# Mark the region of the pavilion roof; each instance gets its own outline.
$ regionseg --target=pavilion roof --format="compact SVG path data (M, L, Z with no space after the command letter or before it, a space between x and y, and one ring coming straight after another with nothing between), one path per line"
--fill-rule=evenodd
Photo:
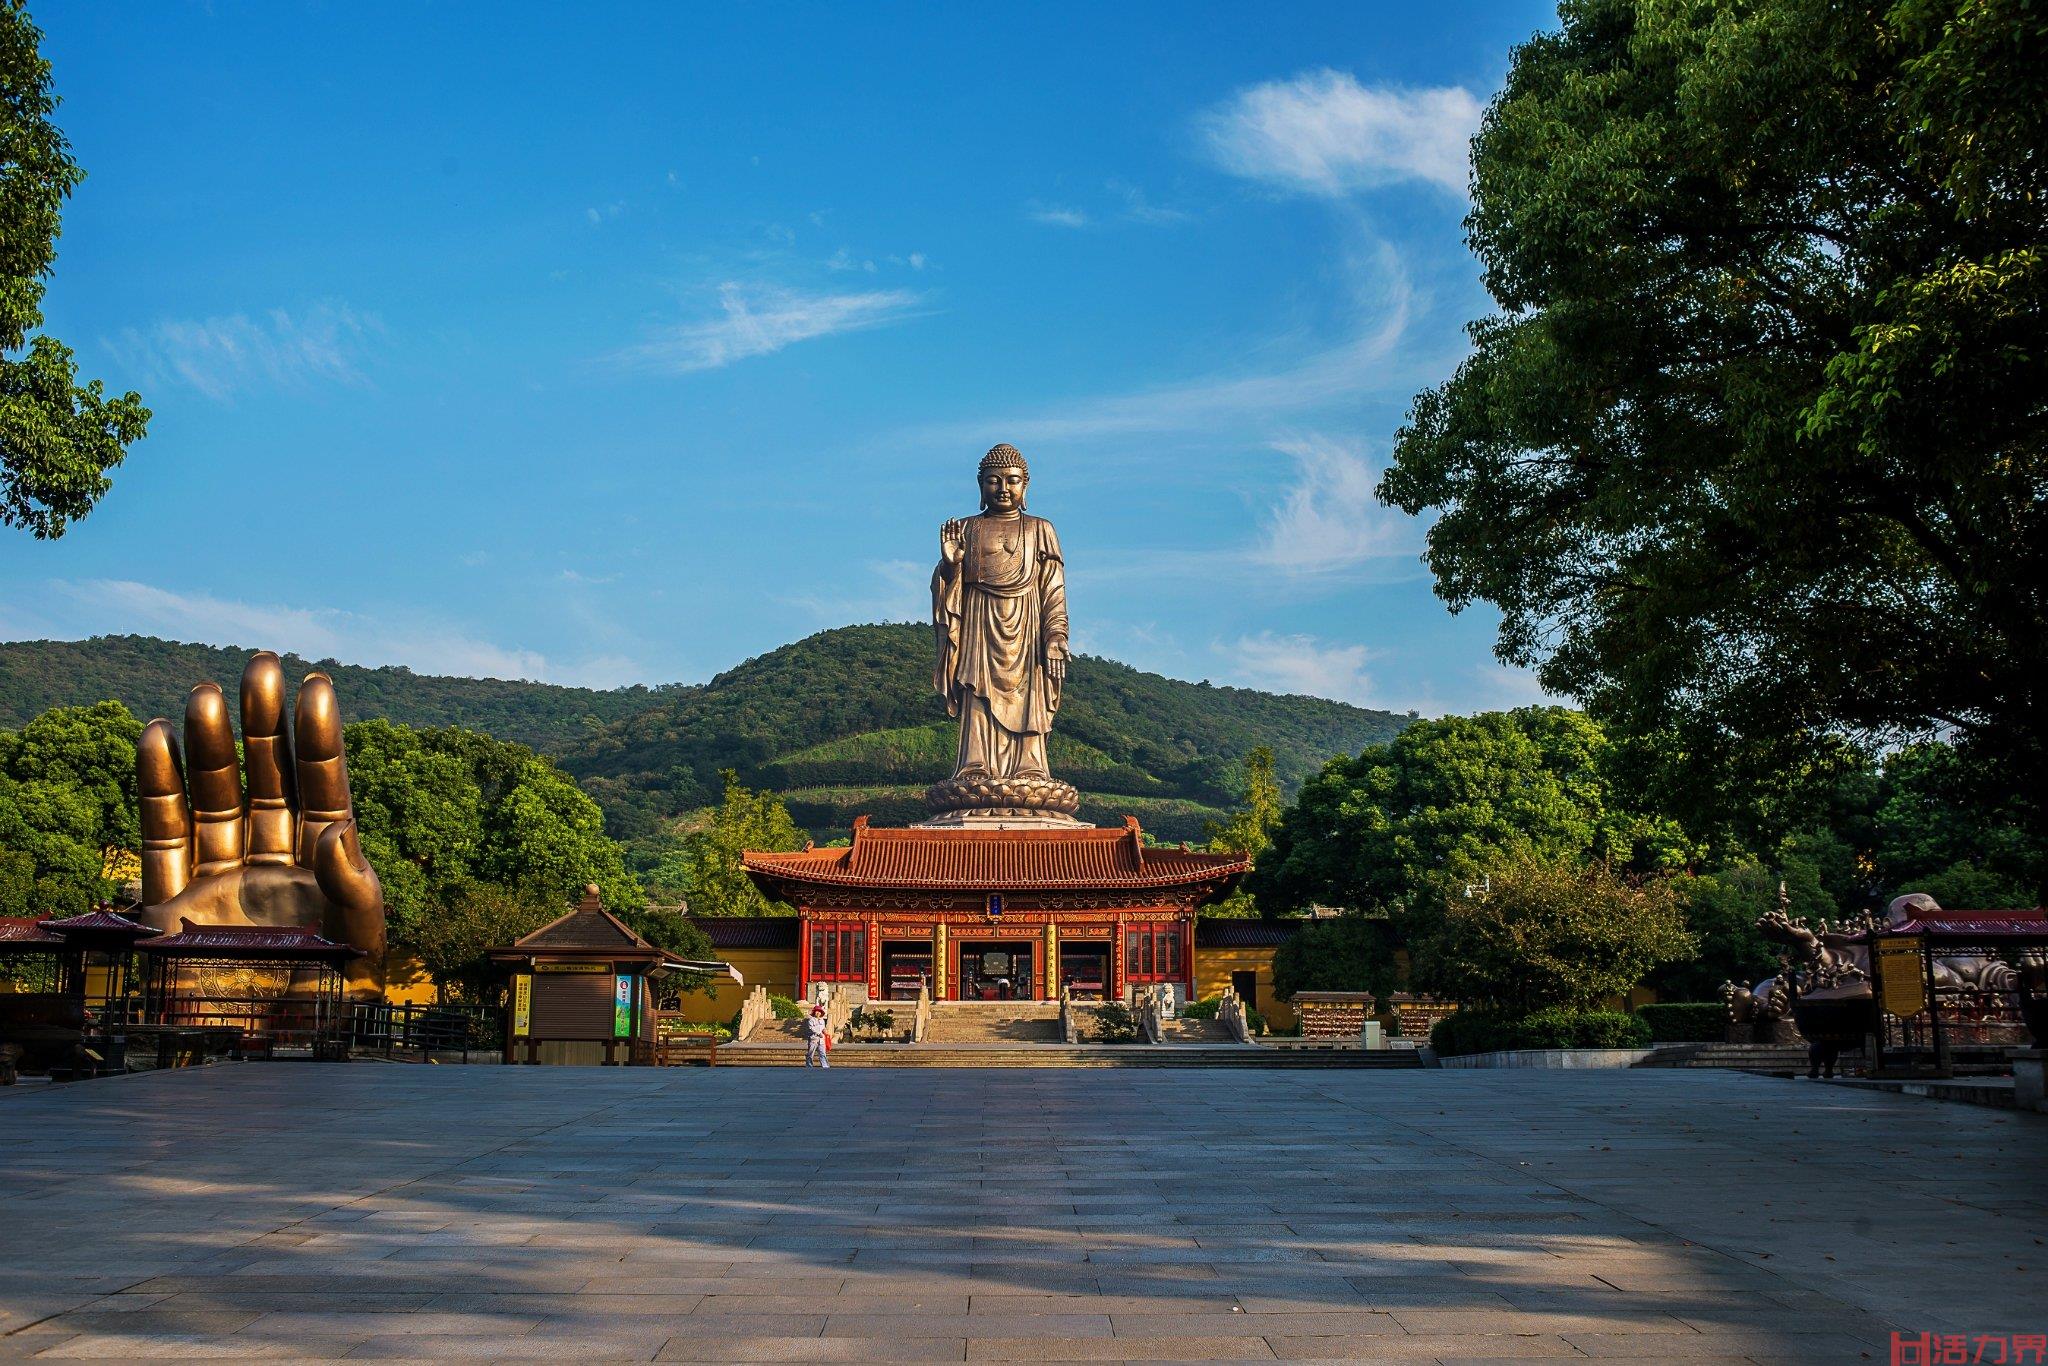
M876 828L857 818L850 846L788 853L745 852L743 867L757 878L790 883L885 888L938 888L974 891L1017 891L1043 889L1138 889L1218 883L1242 875L1251 867L1247 856L1144 845L1136 818L1127 817L1124 827L1007 830Z
M90 912L58 919L45 919L39 922L42 928L61 935L85 933L123 935L138 939L157 936L161 932L107 909L97 908Z
M587 889L583 899L576 908L514 941L512 948L519 950L588 950L600 953L657 953L661 951L601 906L595 887Z
M597 887L588 885L578 907L520 938L511 945L488 950L488 957L499 963L590 958L643 965L650 972L674 970L726 977L744 985L742 974L725 962L681 959L651 943L602 907Z
M364 956L365 950L326 939L309 926L259 926L202 924L183 918L180 932L142 941L135 946L141 952L177 957L194 957L257 961L341 961Z
M42 918L36 917L0 916L0 948L27 948L60 947L65 943L63 938L46 930Z
M1880 933L1885 936L1923 935L1933 939L2019 939L2048 940L2048 909L2036 908L1989 910L1938 910L1916 915L1905 921L1885 927Z

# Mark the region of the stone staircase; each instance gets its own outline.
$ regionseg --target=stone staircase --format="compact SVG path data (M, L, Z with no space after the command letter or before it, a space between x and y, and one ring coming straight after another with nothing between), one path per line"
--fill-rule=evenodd
M1778 1074L1805 1071L1809 1063L1805 1045L1734 1044L1709 1043L1659 1044L1650 1056L1634 1065L1646 1068L1714 1068Z
M933 1003L928 1045L967 1044L1059 1044L1059 1005L1055 1002L1012 1001L1008 1002L971 1002L947 1001Z
M1203 1020L1179 1018L1162 1022L1161 1029L1162 1043L1167 1045L1202 1043L1224 1044L1233 1042L1227 1027L1214 1018Z

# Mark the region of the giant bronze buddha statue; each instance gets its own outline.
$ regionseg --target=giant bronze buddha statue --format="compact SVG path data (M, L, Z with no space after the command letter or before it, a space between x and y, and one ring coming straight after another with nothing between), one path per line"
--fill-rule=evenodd
M947 521L940 530L941 556L932 578L933 617L938 645L934 684L960 725L955 773L927 793L937 824L1032 822L1067 826L1080 801L1076 789L1049 774L1047 743L1070 659L1064 561L1052 523L1024 511L1030 473L1020 452L1001 443L984 455L978 473L982 511L975 516Z

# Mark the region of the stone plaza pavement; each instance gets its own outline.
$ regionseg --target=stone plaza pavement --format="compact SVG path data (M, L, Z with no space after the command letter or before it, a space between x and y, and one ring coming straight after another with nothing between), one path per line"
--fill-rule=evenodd
M1800 1082L1709 1072L569 1069L265 1063L0 1091L0 1356L510 1358L812 1361L1229 1359L1886 1361L1889 1331L2048 1332L2048 1119Z

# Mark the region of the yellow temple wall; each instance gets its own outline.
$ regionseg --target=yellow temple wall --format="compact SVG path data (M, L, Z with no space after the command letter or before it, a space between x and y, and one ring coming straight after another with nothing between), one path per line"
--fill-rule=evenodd
M1217 997L1231 984L1232 973L1250 971L1257 973L1257 998L1249 1003L1267 1019L1269 1026L1278 1029L1291 1028L1297 1018L1292 1006L1275 995L1273 988L1273 964L1276 948L1271 946L1225 948L1197 947L1195 954L1195 994L1198 999Z
M744 986L727 981L716 983L712 988L685 993L679 1002L684 1019L702 1023L725 1023L738 1011L744 998L756 985L763 986L772 994L795 997L797 989L798 967L797 949L793 946L782 948L720 950L718 957L736 968L746 981Z

